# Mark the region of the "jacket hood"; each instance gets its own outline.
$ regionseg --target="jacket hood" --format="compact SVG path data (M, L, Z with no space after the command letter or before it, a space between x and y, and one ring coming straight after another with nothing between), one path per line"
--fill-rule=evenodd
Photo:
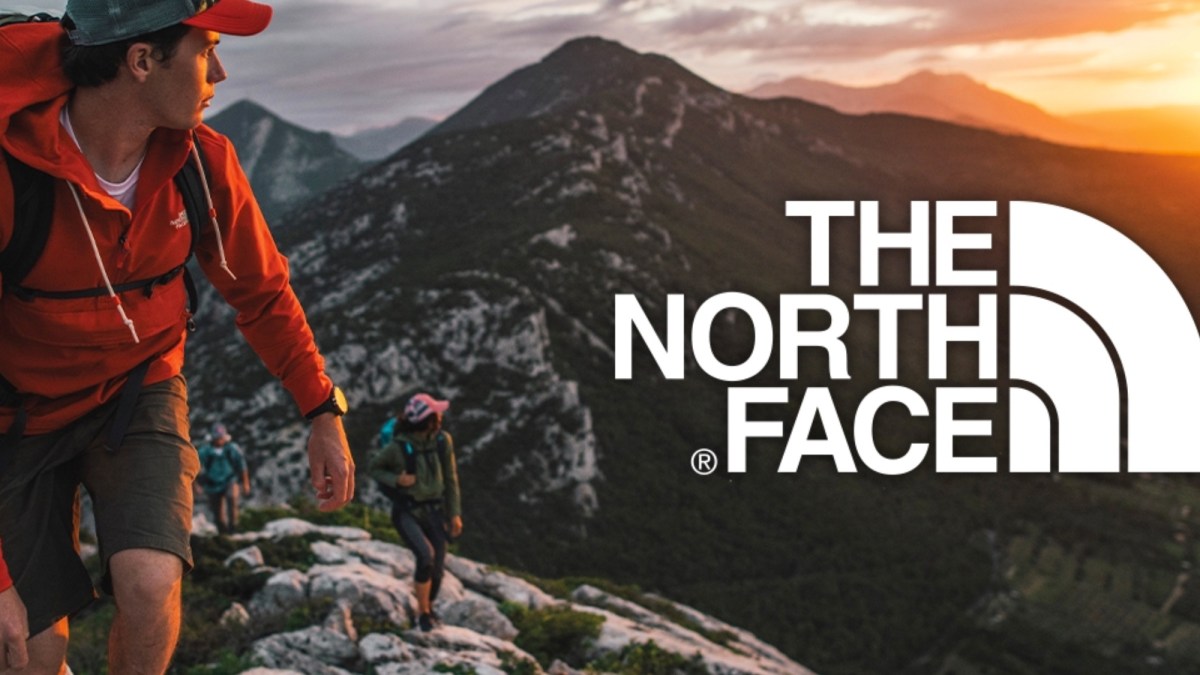
M45 171L52 169L60 153L57 147L58 133L46 135L33 133L52 121L56 125L58 111L73 86L63 72L61 57L62 42L66 39L65 32L57 22L6 25L0 32L0 94L0 147L30 165Z

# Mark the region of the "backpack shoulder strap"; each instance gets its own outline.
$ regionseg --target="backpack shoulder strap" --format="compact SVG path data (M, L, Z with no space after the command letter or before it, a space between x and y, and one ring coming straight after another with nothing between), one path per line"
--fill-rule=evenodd
M189 157L174 178L174 182L182 197L190 227L191 237L188 254L185 260L183 271L184 281L188 296L188 307L190 314L194 317L198 310L199 295L187 264L192 258L209 210L204 184L211 177L206 159L200 148L198 136L192 131L192 140L205 174L203 179L194 162ZM194 321L189 318L188 327L191 332L195 330Z
M403 442L404 450L405 472L415 475L417 470L416 461L416 455L415 450L412 444L407 440Z
M0 254L0 273L6 286L17 286L28 275L44 250L53 218L54 196L54 180L50 175L29 166L5 152L5 158L13 188L13 219L12 234L7 246Z
M202 459L202 468L201 473L206 475L209 473L214 456L211 446L207 444L201 448L199 453Z
M202 179L195 163L189 157L174 178L174 182L181 194L190 226L192 237L188 258L192 256L203 225L207 220L209 212L204 186L204 182L210 178L207 162L199 146L199 139L193 131L192 138L206 175Z

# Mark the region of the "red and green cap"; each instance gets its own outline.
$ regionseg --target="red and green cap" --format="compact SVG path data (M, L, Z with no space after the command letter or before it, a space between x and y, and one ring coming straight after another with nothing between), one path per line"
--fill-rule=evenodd
M250 0L68 0L64 20L68 26L67 33L73 44L80 46L103 45L147 34L179 23L224 34L245 36L257 34L266 28L272 16L272 7Z

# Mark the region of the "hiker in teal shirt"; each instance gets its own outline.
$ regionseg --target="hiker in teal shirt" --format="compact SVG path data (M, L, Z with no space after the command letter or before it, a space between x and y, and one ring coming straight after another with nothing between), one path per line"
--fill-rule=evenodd
M197 480L204 490L219 532L223 534L233 533L236 529L239 513L239 496L243 493L248 497L251 490L248 469L243 453L237 443L231 441L231 437L224 425L219 423L214 426L211 443L202 445L199 449L201 472Z
M392 521L407 546L413 551L417 562L414 580L414 588L418 603L418 627L429 632L439 620L431 608L441 584L448 538L458 537L462 531L460 492L452 437L442 429L443 414L449 407L449 401L439 401L424 392L410 398L395 426L393 439L373 457L369 465L369 473L393 502Z

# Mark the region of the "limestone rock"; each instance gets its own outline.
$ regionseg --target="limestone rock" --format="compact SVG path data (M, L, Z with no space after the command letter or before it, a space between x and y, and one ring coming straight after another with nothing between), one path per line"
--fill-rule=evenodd
M391 634L372 633L363 638L359 643L359 648L363 659L369 664L375 664L399 661L412 661L415 657L414 648L399 637Z
M525 580L493 570L489 566L452 555L447 555L446 568L451 572L468 588L497 600L517 602L535 608L541 608L561 604L561 602Z
M469 597L453 602L443 603L440 598L437 604L438 614L445 624L467 628L478 633L510 641L516 637L518 632L511 622L498 608L495 602L469 591Z
M235 602L224 612L219 620L219 624L223 626L229 626L233 625L244 626L248 625L251 621L251 617L245 606L239 603Z
M320 627L314 626L302 630L272 635L255 642L252 648L253 654L266 666L300 671L308 675L341 675L349 673L342 666L351 665L360 658L360 651L356 644L343 634Z
M325 541L315 541L310 544L310 549L319 563L330 565L349 562L351 557L344 548Z
M365 564L383 573L399 578L411 577L415 570L415 557L407 548L390 543L372 540L368 541L356 540L342 540L337 543L349 555L356 556Z
M651 596L669 603L690 620L708 631L729 633L735 637L735 643L738 649L755 657L782 663L792 663L791 659L778 649L761 640L756 636L749 632L721 621L689 606L664 598Z
M251 615L255 617L266 617L284 614L306 601L308 594L308 578L299 570L284 570L271 576L253 598L248 608Z
M749 656L714 643L692 631L670 631L645 625L606 610L584 605L574 605L573 610L602 615L605 619L593 650L598 654L618 652L630 644L654 641L661 649L689 658L698 653L709 672L718 675L813 675L810 671L790 660L778 661L757 656Z
M314 532L335 539L360 540L370 540L370 534L364 530L358 528L339 526L325 526L317 525L298 518L285 518L268 523L261 533L271 538L294 537L300 537Z
M261 550L258 546L252 546L238 550L226 558L223 563L225 567L232 567L239 562L247 566L251 569L254 569L265 566L265 562L263 554Z
M331 539L362 540L369 540L372 536L366 531L358 528L339 526L329 526L317 525L301 519L288 517L269 522L262 530L253 532L244 532L231 535L230 540L241 542L251 542L263 539L280 539L288 537L302 537L308 534L315 533Z
M400 580L376 570L362 563L347 563L339 565L316 565L309 572L311 598L328 598L338 602L345 602L356 614L361 613L377 619L386 619L399 626L405 624L410 613L410 603L414 603L409 582Z
M404 632L403 638L418 647L418 657L429 662L430 668L442 661L433 659L444 659L447 663L461 662L469 664L480 674L487 672L503 673L501 667L506 656L510 659L527 660L536 662L534 658L510 642L493 637L479 634L465 628L445 625L427 633L415 629Z
M218 532L216 526L209 520L205 514L199 511L193 513L191 533L196 536L205 537L217 536Z
M585 675L580 671L574 669L564 662L556 659L552 662L550 667L546 671L547 675Z
M353 622L352 610L348 603L344 601L338 601L327 615L322 625L326 629L345 636L352 642L358 642L358 637L357 630Z

